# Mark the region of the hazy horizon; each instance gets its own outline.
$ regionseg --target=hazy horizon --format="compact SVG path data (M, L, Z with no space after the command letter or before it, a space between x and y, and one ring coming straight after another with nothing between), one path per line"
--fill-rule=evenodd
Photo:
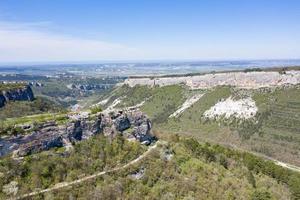
M220 0L210 1L198 1L194 0L184 1L173 0L159 1L144 1L130 0L125 2L120 0L106 1L88 1L79 0L74 2L69 0L35 1L22 1L13 0L0 2L0 63L51 63L56 62L63 63L109 61L115 62L130 61L139 61L197 60L203 61L238 60L300 59L300 50L298 46L300 39L299 35L300 29L299 14L300 2L295 0L279 1L281 0L267 1L256 0L248 1L229 0L225 2Z
M291 65L292 67L295 62L297 66L299 62L300 65L300 59L243 59L211 60L205 60L189 59L157 60L153 59L155 60L111 60L79 61L48 61L39 62L41 61L15 62L6 62L0 63L0 68L3 67L24 67L28 66L30 67L44 65L54 66L61 65L91 65L112 64L123 64L154 63L168 64L181 63L197 63L201 64L208 63L216 63L237 62L265 62L282 63L287 64L292 63Z

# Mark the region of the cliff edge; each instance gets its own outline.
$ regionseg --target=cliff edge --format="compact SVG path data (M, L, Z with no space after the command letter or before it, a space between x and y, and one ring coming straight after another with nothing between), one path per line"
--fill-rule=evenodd
M4 106L5 106L6 103L10 101L33 101L34 99L34 95L29 85L21 84L0 84L0 108Z

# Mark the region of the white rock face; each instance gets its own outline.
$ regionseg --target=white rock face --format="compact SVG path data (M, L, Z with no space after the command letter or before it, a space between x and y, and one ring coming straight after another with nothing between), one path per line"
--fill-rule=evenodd
M146 101L143 101L133 106L124 108L124 110L133 110L137 109L141 107L145 104Z
M125 80L124 84L127 84L131 87L137 85L141 85L156 86L154 85L162 86L179 84L181 83L186 85L192 89L202 89L211 88L216 86L223 85L235 86L241 88L250 88L273 87L290 84L293 85L300 83L300 71L287 71L286 74L281 74L277 72L247 72L249 73L241 72L234 72L224 73L210 74L194 76L171 77L153 78L155 79L147 78L132 78Z
M118 98L114 100L111 105L110 105L103 111L102 112L106 114L107 114L114 111L116 106L120 103L121 103L121 99L119 98Z
M104 105L109 101L110 97L108 98L107 98L97 103L97 105Z
M212 119L218 118L222 116L226 118L234 117L242 119L248 119L254 117L257 112L258 108L256 106L255 102L250 98L242 99L238 100L234 100L230 97L223 101L219 102L212 107L208 110L204 112L204 117L206 117Z
M81 111L83 112L78 112L69 114L68 117L73 120L87 119L89 115L89 112L87 112Z
M195 95L188 99L183 103L181 107L172 114L168 117L170 118L175 117L177 117L187 109L199 100L204 94L198 94L196 95Z

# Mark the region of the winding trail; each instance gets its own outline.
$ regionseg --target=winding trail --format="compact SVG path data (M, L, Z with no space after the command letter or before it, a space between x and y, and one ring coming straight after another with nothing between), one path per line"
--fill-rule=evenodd
M113 169L102 171L95 174L91 175L69 182L61 182L50 188L25 194L16 198L11 198L14 199L22 199L45 193L50 192L70 186L72 186L89 180L94 179L105 174L106 174L124 169L138 162L147 156L152 150L156 149L159 143L162 143L162 141L157 141L154 145L149 147L148 150L137 158L122 166L113 168ZM295 171L300 173L300 167L286 163L282 162L270 157L254 152L245 150L238 147L234 145L230 145L231 148L242 151L251 153L255 155L266 159L274 162L275 164L287 169ZM229 144L225 145L223 146L229 146L227 145Z
M229 146L234 149L241 151L247 152L259 157L263 158L267 160L269 160L273 162L277 165L290 170L300 173L300 167L284 162L278 160L269 156L256 152L244 149L231 144L231 145L226 144L226 146Z
M300 173L300 166L298 166L288 163L280 161L276 159L260 153L248 150L237 146L237 145L225 143L223 142L216 142L210 139L207 139L203 140L203 138L199 138L197 139L201 139L205 142L208 142L212 144L218 144L223 146L229 148L243 152L247 152L264 159L267 160L271 161L275 164L284 168ZM184 133L180 132L176 131L178 132L174 132L172 133L182 134ZM189 135L188 133L187 135Z
M54 191L55 190L61 189L66 187L75 185L89 180L94 179L105 174L121 170L126 168L138 162L148 155L152 150L156 149L160 141L156 141L155 145L149 147L148 150L137 158L122 166L113 168L113 169L108 170L99 172L95 174L78 179L74 181L68 182L63 182L59 183L54 186L50 188L25 194L16 198L17 199L22 199L31 197L36 195Z

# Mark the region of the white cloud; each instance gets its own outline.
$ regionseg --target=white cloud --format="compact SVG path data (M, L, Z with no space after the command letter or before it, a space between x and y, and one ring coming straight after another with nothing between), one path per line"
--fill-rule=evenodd
M89 61L112 60L139 60L146 59L150 60L155 59L172 59L179 60L183 59L206 60L250 59L293 58L299 58L300 49L296 47L299 41L295 41L281 35L276 37L267 37L264 35L252 38L247 35L238 35L238 38L233 37L227 38L221 33L214 37L210 37L206 35L199 35L199 38L187 38L183 37L179 39L165 38L146 37L143 41L134 43L135 48L116 43L102 41L94 39L80 38L67 35L53 33L51 30L59 30L52 22L46 21L38 22L16 23L0 22L0 63L13 62L44 62L67 61ZM174 33L175 35L180 33Z
M125 59L132 58L133 55L136 55L137 50L120 44L113 43L90 39L79 38L65 35L59 35L53 34L40 28L40 26L44 26L49 22L27 23L14 24L0 22L0 62L13 62L36 61L76 61L91 60L114 59Z

